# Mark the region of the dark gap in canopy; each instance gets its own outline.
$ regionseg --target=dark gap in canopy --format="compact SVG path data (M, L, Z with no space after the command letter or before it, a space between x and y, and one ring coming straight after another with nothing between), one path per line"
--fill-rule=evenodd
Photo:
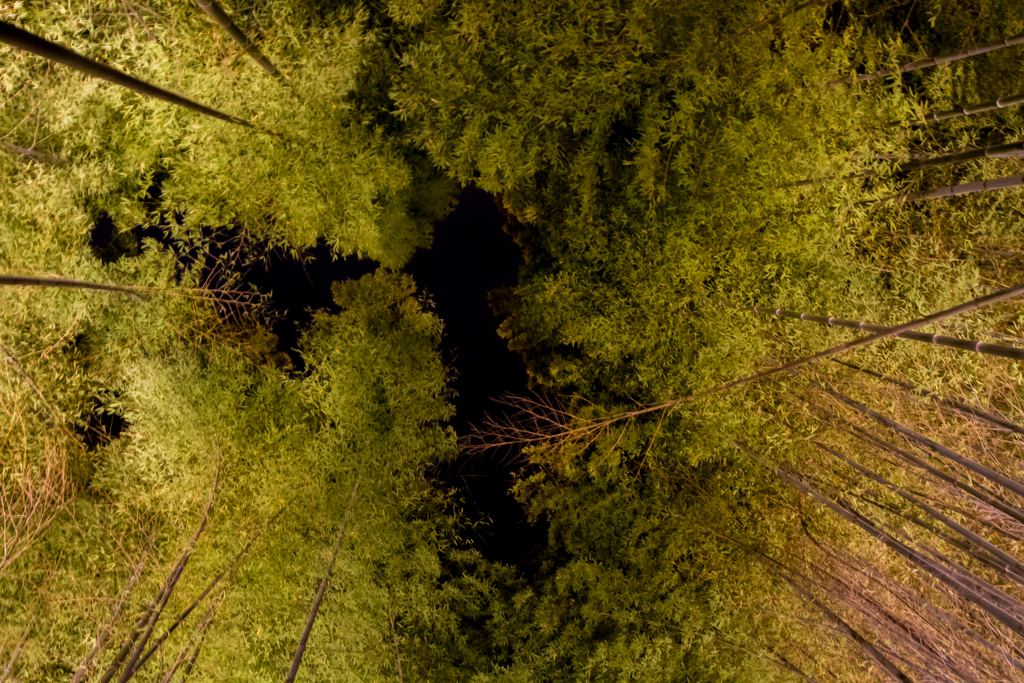
M445 331L443 345L445 361L457 371L452 383L456 413L452 423L459 436L463 436L488 413L501 412L494 400L506 393L523 395L527 390L527 375L523 361L496 332L500 321L490 307L489 296L495 290L516 286L522 254L504 229L507 220L491 194L468 188L459 195L455 211L436 225L432 248L417 252L407 269L433 302L435 312L443 321ZM434 483L455 489L471 521L490 519L490 524L477 528L476 546L488 560L514 564L527 570L534 565L546 544L547 530L544 524L530 525L522 506L514 500L509 490L515 473L523 466L516 458L462 456L455 461L435 467L430 474Z

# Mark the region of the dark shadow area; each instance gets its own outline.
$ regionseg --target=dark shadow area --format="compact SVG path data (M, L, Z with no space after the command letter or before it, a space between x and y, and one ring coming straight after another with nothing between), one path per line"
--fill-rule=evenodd
M434 302L436 314L443 319L445 331L443 346L446 360L458 373L452 383L456 416L452 423L460 437L467 434L472 424L479 423L484 414L500 410L492 400L506 393L522 394L527 391L527 374L521 358L509 350L505 341L496 333L500 321L487 301L490 291L515 285L522 260L520 251L503 229L506 219L492 195L472 188L462 191L455 210L436 226L432 249L418 252L406 269ZM439 485L453 487L464 503L464 510L471 520L490 519L490 524L478 528L477 548L489 559L528 568L546 544L547 526L529 524L521 505L509 493L514 473L522 465L509 458L461 456L455 461L433 469L429 476Z
M296 370L304 372L305 366L297 347L300 336L309 326L316 311L340 312L333 299L331 286L334 282L360 278L375 271L379 265L376 261L351 256L339 259L332 256L330 248L321 240L315 247L302 251L299 259L278 249L267 251L261 261L247 269L242 278L242 287L251 288L269 296L264 305L270 314L268 321L270 329L278 337L278 350L287 354Z

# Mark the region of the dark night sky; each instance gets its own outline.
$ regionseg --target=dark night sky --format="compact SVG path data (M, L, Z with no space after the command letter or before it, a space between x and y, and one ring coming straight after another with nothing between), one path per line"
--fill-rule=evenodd
M407 268L422 289L428 292L436 303L435 312L444 320L444 357L458 371L454 381L456 416L452 423L460 437L487 412L499 409L492 400L506 393L525 393L527 377L523 362L496 333L500 321L488 304L488 292L496 288L516 284L522 254L503 229L506 221L493 196L478 190L464 189L453 212L436 226L432 249L418 252ZM492 523L481 531L476 545L488 559L520 565L529 564L546 538L546 529L528 525L521 507L508 493L515 465L506 459L461 456L457 461L436 469L435 478L458 489L470 518L488 517Z

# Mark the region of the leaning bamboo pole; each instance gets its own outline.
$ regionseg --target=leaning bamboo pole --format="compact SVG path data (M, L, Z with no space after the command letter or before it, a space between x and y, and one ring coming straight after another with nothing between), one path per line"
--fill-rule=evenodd
M283 74L265 57L259 49L238 27L223 10L215 0L196 0L198 7L206 13L211 22L215 23L237 43L241 46L244 51L263 69L270 75L279 78L283 78Z
M867 200L859 204L874 204L903 203L966 195L989 191L1009 189L1024 186L1024 174L993 179L990 179L910 193L892 195L875 200Z
M987 423L999 429L1024 435L1024 428L1011 421L978 407L967 404L957 399L946 398L926 389L838 359L834 359L834 362L859 372L865 373L881 381L901 387L909 393L927 398L950 410L983 423Z
M133 675L141 670L155 653L198 606L213 590L225 575L234 576L242 561L248 552L262 536L264 531L274 523L296 497L292 497L266 522L260 532L254 535L249 541L235 556L229 565L222 568L210 581L204 589L178 616L153 644L140 657L134 668Z
M771 468L780 479L800 492L827 507L844 519L861 529L915 566L930 574L962 597L973 603L1019 636L1024 636L1024 620L1008 607L1018 602L1012 597L956 564L946 567L938 559L931 559L922 552L903 543L860 514L822 494L793 474L768 462L747 447L735 441L729 441L733 446L753 459Z
M907 438L912 442L924 447L961 466L975 474L1003 487L1024 499L1024 485L1017 481L1007 476L932 440L925 436L901 424L836 391L811 380L812 384L822 391L859 412L886 426Z
M1005 159L1018 158L1024 156L1024 141L1013 143L966 150L949 154L934 156L921 155L895 167L896 172L905 172L919 170L947 165L954 165L982 159ZM837 177L833 176L820 179L807 179L787 184L782 187L788 188L802 187L835 180L848 180L874 177L878 175L878 171L870 170L860 173Z
M59 278L50 278L15 276L0 274L0 286L33 286L110 291L125 294L134 298L139 299L140 290L129 286L109 285L78 280Z
M304 630L300 638L299 643L290 668L284 683L293 683L300 667L315 620L325 595L332 572L340 549L345 538L350 516L356 502L359 482L357 481L353 488L349 503L338 535L333 545L329 562L310 610Z
M13 152L25 157L54 165L63 165L66 161L53 155L40 152L30 148L26 148L4 141L0 141L0 148Z
M0 42L58 63L92 77L99 78L126 88L134 92L185 108L204 115L248 128L256 128L253 124L241 119L206 106L128 75L113 68L80 55L64 47L46 40L0 20Z
M1024 104L1024 93L1012 96L988 101L971 105L963 105L950 110L928 112L922 116L923 122L940 121L977 114L993 110L1017 106ZM914 121L905 122L901 121L894 121L889 124L895 126L903 125L907 123L918 123Z
M950 337L911 330L897 333L893 336L957 349L1018 360L1024 360L1024 349L977 341ZM888 331L890 327L868 322L847 320L830 316L826 317L805 313L796 313L779 308L769 309L757 306L743 306L719 300L718 304L756 313L773 315L779 318L790 318L808 321L831 327L840 327L862 331L877 332Z
M1016 558L928 504L902 487L895 484L838 451L816 440L811 440L812 444L848 465L864 476L899 496L922 511L934 520L941 523L1000 561L996 564L1003 576L1024 586L1024 565ZM967 551L974 559L983 560L983 556Z
M823 87L864 83L892 75L907 73L972 57L1008 47L1024 44L1024 33L996 41L965 49L950 54L919 59L894 69L883 69L870 74L857 74L853 79L845 78L835 80L825 83Z

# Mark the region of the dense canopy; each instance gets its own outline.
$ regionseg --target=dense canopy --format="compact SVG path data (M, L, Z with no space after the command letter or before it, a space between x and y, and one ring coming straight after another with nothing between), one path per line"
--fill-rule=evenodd
M435 681L499 682L1024 681L1024 205L1024 6L1017 0L756 0L344 0L0 0L0 681ZM532 391L503 398L471 433L456 433L454 381L463 370L432 297L408 266L467 187L492 195L523 258L517 285L490 293L502 339L525 362ZM466 509L460 489L438 472L480 457L501 459L522 513L547 542L512 563L486 553L490 521ZM331 304L297 314L298 342L278 334L272 281L252 274L285 258L306 267L312 254L364 259L365 274L333 283Z

